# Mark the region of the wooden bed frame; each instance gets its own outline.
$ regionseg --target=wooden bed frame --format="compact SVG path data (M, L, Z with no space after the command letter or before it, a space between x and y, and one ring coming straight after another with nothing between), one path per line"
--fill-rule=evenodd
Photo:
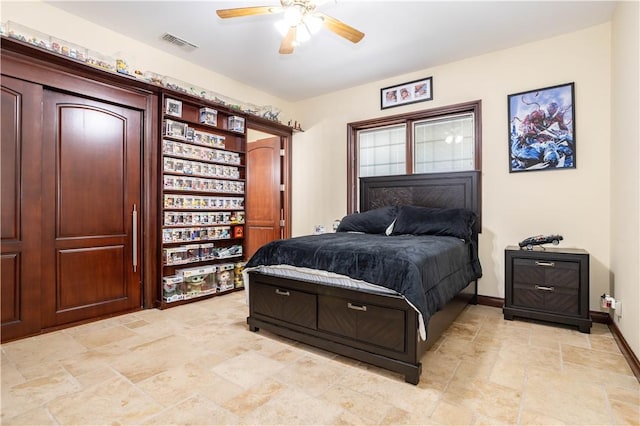
M477 303L477 281L472 282L429 320L427 327L427 341L421 341L418 332L418 314L402 297L369 293L299 280L270 276L254 271L249 273L249 304L250 312L247 322L252 332L261 329L332 352L403 374L407 383L418 384L422 370L421 357L469 303ZM449 207L464 207L476 212L480 219L480 171L361 178L361 212L388 205L413 205L444 208ZM479 218L473 231L475 241L481 227Z

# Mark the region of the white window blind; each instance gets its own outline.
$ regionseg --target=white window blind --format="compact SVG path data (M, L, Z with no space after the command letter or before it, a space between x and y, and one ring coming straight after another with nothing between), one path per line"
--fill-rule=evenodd
M358 132L358 143L359 151L358 155L359 165L359 177L394 175L406 174L406 125L402 124L367 130L362 130Z
M414 155L414 173L421 173L451 171L474 170L475 152L474 118L473 114L461 114L459 115L428 119L413 123Z

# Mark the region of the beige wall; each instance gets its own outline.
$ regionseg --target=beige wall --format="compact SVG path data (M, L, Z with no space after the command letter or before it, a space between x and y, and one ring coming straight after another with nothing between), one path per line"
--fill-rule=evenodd
M598 309L598 295L609 289L610 281L609 263L610 181L610 84L611 26L606 24L569 34L357 87L302 102L297 107L304 115L305 132L294 137L293 168L293 235L309 234L315 224L329 224L346 213L346 123L353 121L482 99L483 229L480 238L481 261L484 271L479 290L482 295L504 297L504 248L528 235L558 233L564 236L563 247L582 247L591 253L591 309ZM577 169L509 174L507 107L507 94L560 84L575 81L575 94ZM434 101L381 111L379 105L379 88L427 76L433 76Z
M624 316L615 320L636 353L640 354L638 311L640 307L639 227L638 146L638 2L622 2L613 22L558 37L407 74L292 104L97 26L40 2L1 2L2 21L11 20L107 54L114 54L125 46L140 68L175 77L247 102L276 105L284 110L282 116L293 110L306 131L293 136L293 235L310 234L315 224L324 224L329 230L333 221L346 214L346 126L347 122L482 99L483 129L483 230L480 240L484 276L480 282L480 294L504 297L504 247L517 242L525 236L541 233L561 233L565 238L562 247L582 247L591 253L591 310L598 310L599 294L610 291L624 302ZM507 95L513 93L575 81L577 169L508 174ZM379 107L379 88L427 76L433 76L434 100L383 111ZM629 58L635 58L634 65L629 67Z
M640 2L623 2L617 9L613 20L612 43L612 110L611 159L611 228L610 232L611 248L611 294L622 302L622 311L612 311L614 320L637 356L640 357L640 174L638 165L640 161L640 64L639 56L640 48Z

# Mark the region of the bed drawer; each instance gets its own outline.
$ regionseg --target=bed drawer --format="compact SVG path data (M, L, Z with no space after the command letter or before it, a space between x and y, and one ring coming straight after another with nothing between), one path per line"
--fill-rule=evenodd
M352 301L342 298L324 295L318 295L318 329L378 346L400 352L405 351L405 332L406 318L403 310L377 306L373 304Z
M250 288L251 295L251 309L253 314L278 320L312 329L316 329L316 295L283 287L279 287L260 283L253 283Z

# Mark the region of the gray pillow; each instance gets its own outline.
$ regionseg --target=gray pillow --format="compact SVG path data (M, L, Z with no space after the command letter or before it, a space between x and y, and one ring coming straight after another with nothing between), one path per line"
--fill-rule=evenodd
M475 213L467 209L461 208L432 208L413 206L400 206L393 229L392 235L410 234L413 235L437 235L457 237L466 240L470 240L473 234L473 226L477 217Z
M396 217L398 206L387 206L360 213L355 213L345 216L341 221L336 232L359 232L371 234L384 234Z

